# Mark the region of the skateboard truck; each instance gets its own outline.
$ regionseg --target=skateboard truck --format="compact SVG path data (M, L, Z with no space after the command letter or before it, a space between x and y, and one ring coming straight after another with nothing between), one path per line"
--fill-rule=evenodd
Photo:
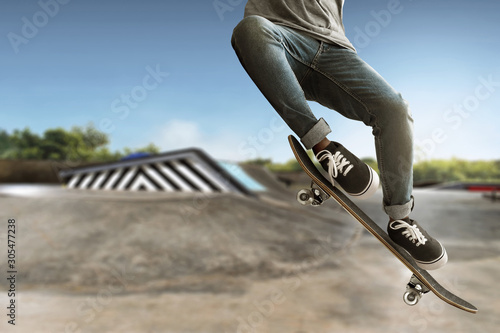
M324 203L330 196L323 191L313 182L311 182L311 189L304 189L300 190L297 194L297 201L303 205L312 205L313 207L317 207Z
M404 301L406 304L411 306L416 305L422 296L424 294L430 291L415 275L412 275L411 279L407 285L406 290L403 297Z

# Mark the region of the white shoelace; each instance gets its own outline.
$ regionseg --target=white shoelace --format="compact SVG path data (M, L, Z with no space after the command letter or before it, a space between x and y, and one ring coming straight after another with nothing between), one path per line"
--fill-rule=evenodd
M345 176L349 173L349 172L354 166L338 151L333 155L330 151L326 150L322 150L316 155L321 157L317 161L321 162L328 159L327 166L328 164L328 174L330 178L332 185L335 185L334 177L335 179L337 177L339 172ZM348 167L344 170L343 169L344 167Z
M402 232L403 235L415 244L416 242L416 246L424 245L427 241L426 237L421 232L416 225L411 225L408 223L404 221L400 220L396 220L390 223L390 227L392 230L396 230L404 228L407 229ZM397 221L400 224L395 225Z

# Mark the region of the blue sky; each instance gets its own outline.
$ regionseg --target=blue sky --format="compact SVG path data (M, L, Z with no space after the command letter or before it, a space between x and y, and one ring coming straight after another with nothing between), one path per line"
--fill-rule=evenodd
M173 1L63 0L19 1L7 0L0 5L0 128L10 131L27 127L41 135L47 128L83 126L91 122L111 138L111 150L142 147L152 142L165 151L194 146L201 147L218 159L239 160L260 157L283 161L292 158L286 138L291 132L279 118L242 69L230 45L231 31L242 17L246 1L220 0L226 10L216 10L213 0ZM499 1L387 0L347 0L344 10L344 22L348 36L366 61L386 78L409 102L415 122L415 137L418 148L417 159L457 157L467 159L500 159L500 111L500 65L499 60L500 44ZM375 156L371 128L341 117L333 111L311 103L314 112L328 121L334 132L330 138L341 142L359 156Z

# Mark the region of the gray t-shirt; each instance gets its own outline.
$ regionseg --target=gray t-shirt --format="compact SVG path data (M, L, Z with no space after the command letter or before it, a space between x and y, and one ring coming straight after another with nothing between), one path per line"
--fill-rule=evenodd
M245 12L244 16L256 15L261 16L277 24L286 26L303 32L319 40L329 43L333 43L354 50L356 50L345 35L345 31L342 20L342 8L345 0L248 0L245 8Z

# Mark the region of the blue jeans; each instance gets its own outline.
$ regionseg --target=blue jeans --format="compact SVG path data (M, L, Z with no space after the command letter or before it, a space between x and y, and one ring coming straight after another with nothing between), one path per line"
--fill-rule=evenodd
M293 29L275 24L264 18L257 16L245 17L235 28L232 37L232 45L242 65L262 93L290 128L301 140L306 148L310 149L328 135L331 131L324 119L316 119L306 100L315 101L328 108L332 109L350 119L361 121L368 126L372 127L384 199L383 204L385 212L394 219L400 219L409 215L413 206L412 188L413 178L413 121L406 101L372 68L361 59L354 51L335 45L325 43Z

